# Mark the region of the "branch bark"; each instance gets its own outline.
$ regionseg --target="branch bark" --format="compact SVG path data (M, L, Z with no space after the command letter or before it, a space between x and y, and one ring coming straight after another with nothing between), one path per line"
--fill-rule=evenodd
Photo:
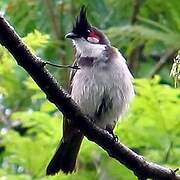
M149 77L152 77L161 71L161 70L169 59L171 59L177 51L179 49L171 48L172 49L168 49L166 53L163 55L155 66L154 69L153 68L149 75Z
M111 157L123 164L128 168L133 171L136 176L140 179L145 179L149 178L157 180L180 180L180 176L176 174L176 171L161 166L147 161L141 156L137 154L121 143L115 142L112 136L104 130L99 128L89 120L86 116L82 114L80 109L75 102L71 99L70 95L65 92L54 78L48 71L45 67L43 61L39 58L32 54L27 47L21 40L21 39L14 30L2 16L0 16L0 43L8 49L15 59L19 65L25 69L31 76L38 85L46 95L48 100L55 104L60 111L69 119L70 119L74 126L81 130L84 134L89 140L93 141L104 149L109 155Z

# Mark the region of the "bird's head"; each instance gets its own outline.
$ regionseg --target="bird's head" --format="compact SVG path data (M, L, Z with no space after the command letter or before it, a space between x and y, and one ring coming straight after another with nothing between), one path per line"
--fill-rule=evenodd
M77 17L72 30L71 32L67 33L65 37L67 38L71 38L73 41L75 45L82 43L84 45L88 43L88 44L99 45L110 45L110 43L108 39L103 32L98 29L95 27L91 26L91 25L88 21L86 15L86 7L82 5L79 16L77 16Z

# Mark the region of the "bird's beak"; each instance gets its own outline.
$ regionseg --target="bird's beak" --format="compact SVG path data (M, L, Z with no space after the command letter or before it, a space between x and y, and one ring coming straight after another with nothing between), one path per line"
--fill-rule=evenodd
M79 38L79 35L76 34L72 32L70 32L66 34L65 37L66 38L71 38L72 39Z

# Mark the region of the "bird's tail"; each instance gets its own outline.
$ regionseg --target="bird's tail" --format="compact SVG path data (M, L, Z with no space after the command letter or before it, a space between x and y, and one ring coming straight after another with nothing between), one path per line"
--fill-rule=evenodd
M56 152L50 162L47 168L46 173L48 175L53 175L59 172L60 171L62 171L67 174L70 173L71 173L75 170L76 162L76 161L81 144L83 138L83 134L81 132L77 132L71 136L62 138L61 142Z

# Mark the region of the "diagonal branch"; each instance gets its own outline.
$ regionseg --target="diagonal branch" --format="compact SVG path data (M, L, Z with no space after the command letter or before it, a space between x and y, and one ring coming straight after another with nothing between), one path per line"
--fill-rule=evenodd
M38 85L46 95L48 100L55 104L60 111L69 119L70 119L74 126L81 130L84 134L89 140L93 141L100 146L112 157L121 163L134 172L138 179L145 179L149 178L159 180L180 180L180 176L176 174L176 172L169 169L147 161L141 156L137 154L131 150L121 143L114 141L113 137L104 130L100 129L94 124L85 116L81 112L79 108L66 92L60 87L58 83L45 67L43 62L39 58L32 54L13 29L4 18L5 17L0 16L0 43L7 48L14 57L19 65L25 69L31 76Z
M155 66L154 69L153 68L149 75L149 77L152 77L161 71L161 70L165 65L169 59L173 59L172 58L177 51L179 49L174 48L170 48L172 49L167 50L167 52L163 55Z

